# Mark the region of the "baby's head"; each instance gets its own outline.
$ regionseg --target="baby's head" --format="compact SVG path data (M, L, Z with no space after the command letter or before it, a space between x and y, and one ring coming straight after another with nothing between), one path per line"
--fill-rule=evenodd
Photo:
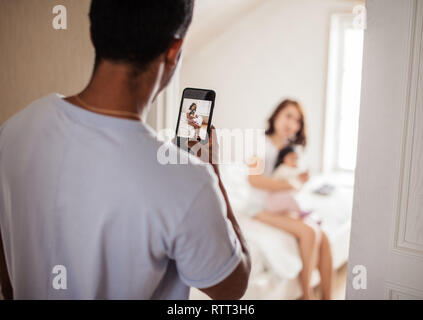
M293 146L290 145L280 150L276 164L276 166L282 164L286 165L290 167L297 168L298 166L298 154Z

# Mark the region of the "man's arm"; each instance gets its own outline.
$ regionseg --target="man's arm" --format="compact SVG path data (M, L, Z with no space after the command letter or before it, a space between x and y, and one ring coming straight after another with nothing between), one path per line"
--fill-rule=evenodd
M198 288L212 299L227 300L231 300L240 299L244 294L247 288L251 267L251 260L245 239L235 218L230 204L226 190L221 179L218 165L219 159L218 153L219 149L216 131L212 124L208 144L201 148L201 144L194 142L188 142L188 145L193 148L200 146L195 152L203 161L211 164L217 176L219 184L219 187L224 198L227 210L227 217L231 224L241 246L242 252L241 260L238 265L231 274L219 283L207 288ZM217 152L216 155L213 151Z
M212 164L213 167L219 180L219 186L225 199L227 210L227 217L231 222L234 230L240 242L242 249L242 259L236 268L228 277L218 284L208 288L202 288L201 290L213 299L222 300L227 300L240 299L244 294L248 285L248 281L251 269L251 260L246 241L236 220L229 202L227 194L221 180L218 165Z
M1 291L4 299L8 300L12 300L13 298L13 291L7 268L4 251L1 233L1 230L0 232L0 281Z

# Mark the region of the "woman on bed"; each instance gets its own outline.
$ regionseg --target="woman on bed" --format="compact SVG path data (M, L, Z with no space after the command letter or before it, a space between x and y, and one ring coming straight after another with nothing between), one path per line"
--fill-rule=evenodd
M291 144L305 146L306 142L304 113L299 103L292 100L284 100L275 110L268 121L268 127L265 133L265 151L264 158L255 155L250 163L250 174L248 180L253 188L256 197L255 201L260 209L254 213L254 219L281 229L293 235L298 241L303 267L300 276L300 280L303 292L303 299L311 299L310 277L316 265L320 273L322 293L322 299L331 299L332 273L333 275L331 249L327 236L316 222L308 218L297 218L285 212L276 212L268 209L266 205L267 198L271 195L280 192L288 192L296 189L289 181L277 179L271 176L280 150ZM306 172L298 175L298 179L304 183L310 178ZM264 168L263 173L258 175L253 173L258 168Z

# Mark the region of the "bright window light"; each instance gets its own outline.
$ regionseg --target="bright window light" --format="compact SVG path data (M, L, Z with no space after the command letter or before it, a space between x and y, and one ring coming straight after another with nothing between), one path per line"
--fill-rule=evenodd
M362 61L363 53L363 30L353 26L353 15L343 14L337 14L332 17L331 26L331 36L329 52L329 61L326 118L325 125L324 154L324 171L347 171L352 172L355 168L356 162L361 86Z
M349 28L345 30L344 43L341 85L339 112L339 131L336 161L336 167L346 170L355 170L356 160L359 115L361 84L362 59L363 45L363 31L358 29Z

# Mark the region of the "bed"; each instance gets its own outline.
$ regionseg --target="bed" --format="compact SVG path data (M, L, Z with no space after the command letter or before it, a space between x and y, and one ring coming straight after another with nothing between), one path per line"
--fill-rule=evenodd
M298 275L302 268L298 245L294 237L283 231L257 221L249 217L247 213L250 208L249 203L249 195L250 189L247 179L247 168L243 165L220 165L221 174L235 215L243 231L250 248L252 259L252 270L249 285L243 299L298 299L302 294ZM334 268L337 269L346 263L348 255L353 189L353 175L346 173L324 174L313 175L309 181L296 196L301 207L305 210L313 210L312 214L321 218L322 222L321 227L327 234L331 244ZM318 195L313 191L323 184L329 184L335 187L330 195ZM191 288L190 299L207 299L208 297L197 289ZM313 287L320 282L318 271L314 270L311 281Z

